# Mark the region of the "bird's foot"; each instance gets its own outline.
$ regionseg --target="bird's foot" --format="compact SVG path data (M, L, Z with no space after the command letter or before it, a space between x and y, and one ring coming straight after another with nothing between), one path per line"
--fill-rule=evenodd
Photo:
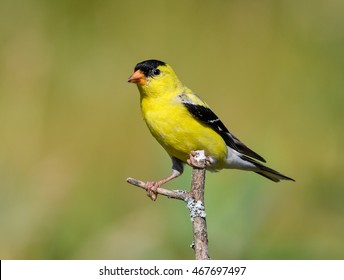
M161 180L156 182L157 181L150 181L146 182L146 190L148 197L150 197L154 202L157 198L158 194L157 190L164 184L179 176L182 173L173 169L172 175Z
M203 168L211 165L211 161L209 157L204 155L205 154L201 155L200 156L198 151L191 151L190 156L189 154L189 159L187 159L187 162L190 166L198 168ZM199 161L203 155L204 158L205 156L205 166ZM195 158L198 157L198 159Z
M157 190L160 186L161 184L162 183L153 181L150 181L146 182L146 191L147 195L152 201L156 201L158 195Z

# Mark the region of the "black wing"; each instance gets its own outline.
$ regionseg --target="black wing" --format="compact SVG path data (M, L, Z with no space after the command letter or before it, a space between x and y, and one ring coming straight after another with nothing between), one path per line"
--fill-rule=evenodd
M265 159L250 149L231 133L228 130L222 122L210 108L202 106L203 105L198 105L192 102L182 102L186 107L191 114L199 121L204 123L210 127L222 137L227 145L231 148L243 154L264 162L266 162Z

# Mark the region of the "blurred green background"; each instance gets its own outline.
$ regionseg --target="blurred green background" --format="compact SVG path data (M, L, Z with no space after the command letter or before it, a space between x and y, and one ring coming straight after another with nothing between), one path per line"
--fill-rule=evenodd
M172 65L183 82L204 98L231 131L245 143L268 160L268 165L296 179L296 183L290 182L273 183L253 173L226 170L215 174L207 173L206 200L210 256L215 259L344 259L343 121L344 117L344 2L336 0L190 1L94 1L1 0L0 8L0 259L192 259L194 255L191 249L192 235L188 211L183 203L161 197L154 203L147 198L144 192L127 184L124 180L129 176L144 180L159 179L170 174L170 159L149 133L140 115L138 89L126 81L137 62L152 58L163 60ZM183 176L169 184L169 188L189 188L191 171L188 167Z

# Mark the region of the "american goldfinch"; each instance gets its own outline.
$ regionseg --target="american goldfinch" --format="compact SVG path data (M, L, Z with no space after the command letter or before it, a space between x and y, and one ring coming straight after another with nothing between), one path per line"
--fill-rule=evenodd
M282 180L294 180L258 162L266 162L265 159L250 149L228 130L222 122L201 98L181 83L171 66L159 60L147 60L137 64L133 74L129 77L128 82L137 84L140 94L140 102L143 118L151 133L167 152L172 160L172 174L168 177L156 182L151 181L146 183L147 193L152 199L156 200L156 191L160 186L182 174L184 163L189 163L195 150L204 150L207 157L207 170L216 171L223 169L236 169L253 171L275 182Z

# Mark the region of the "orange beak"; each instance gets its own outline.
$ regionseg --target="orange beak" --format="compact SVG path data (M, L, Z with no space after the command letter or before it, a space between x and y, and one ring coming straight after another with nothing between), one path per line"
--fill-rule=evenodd
M128 82L133 83L139 84L141 85L145 85L146 83L146 78L144 74L141 70L138 70L136 71L129 77Z

